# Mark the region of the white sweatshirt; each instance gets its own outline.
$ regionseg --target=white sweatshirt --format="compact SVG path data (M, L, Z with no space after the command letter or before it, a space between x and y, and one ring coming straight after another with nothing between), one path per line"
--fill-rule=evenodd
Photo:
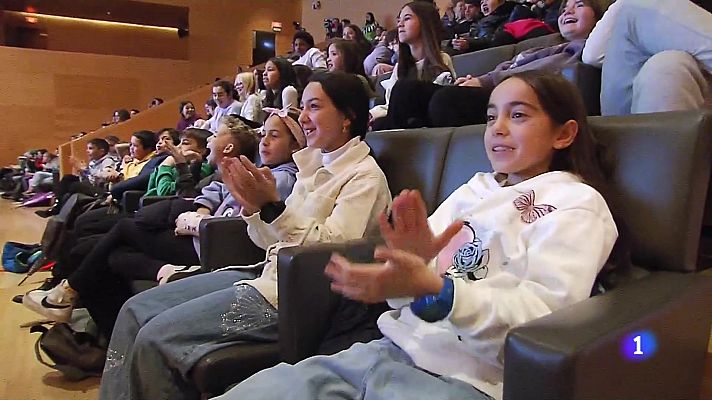
M601 18L596 24L586 41L582 56L582 61L586 64L601 68L604 61L607 44L610 42L613 28L617 20L620 9L622 5L623 1L617 1L610 5Z
M382 333L409 354L417 366L434 373L462 380L493 397L501 399L505 335L511 328L587 298L590 294L595 278L607 259L617 237L617 230L610 212L601 195L574 175L566 172L549 172L509 187L501 187L493 173L479 173L449 196L428 220L435 233L440 233L455 220L465 220L468 224L431 263L431 267L449 271L454 280L454 303L451 312L444 320L433 323L425 322L410 312L409 304L412 299L393 299L388 302L395 310L384 313L377 322Z
M301 56L298 60L294 61L293 65L304 65L312 69L319 68L327 68L327 63L323 53L316 47L311 47L305 54Z
M321 153L319 149L306 148L294 154L293 158L299 170L291 195L286 200L286 208L281 215L269 224L261 220L259 212L248 216L241 215L248 224L248 234L256 245L267 250L267 258L262 275L254 280L241 281L255 287L274 307L278 306L277 285L277 253L281 248L308 243L333 242L343 242L379 233L378 216L391 204L391 196L385 176L370 154L370 146L355 137L341 148L329 153Z

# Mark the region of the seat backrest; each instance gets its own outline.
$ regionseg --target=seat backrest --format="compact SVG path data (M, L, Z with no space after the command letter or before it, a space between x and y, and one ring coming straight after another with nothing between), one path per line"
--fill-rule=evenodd
M525 50L537 47L548 47L560 44L564 42L564 38L558 33L554 33L548 35L537 37L530 39L522 41L514 45L514 52L513 56L518 54Z
M630 236L632 261L636 264L649 269L677 271L694 271L698 269L698 253L703 214L712 164L712 114L708 111L690 111L611 117L588 117L594 134L615 161L615 170L610 189L612 198L607 199L614 213L624 221ZM468 181L477 172L492 171L483 144L485 125L455 128L423 129L380 132L371 134L366 138L387 177L393 195L406 188L421 190L430 214L457 188Z
M492 171L491 165L487 157L483 142L485 125L475 125L460 127L455 129L450 140L446 158L444 162L443 172L437 196L437 204L441 203L453 192L460 186L464 184L477 172L487 172Z
M439 128L435 129L422 129L373 132L366 136L366 141L371 148L374 157L386 175L391 192L395 197L402 189L416 189L420 190L428 209L429 214L433 212L438 204L437 197L441 175L451 133L454 128Z
M467 75L478 76L494 70L497 65L505 61L510 60L514 55L515 45L505 45L454 56L452 60L455 71L458 77L462 77Z
M676 271L695 271L698 267L697 259L705 199L710 179L710 167L712 163L712 113L700 111L690 111L611 117L593 117L589 119L597 139L605 145L615 158L616 170L612 184L614 196L612 205L625 222L630 232L633 263L647 268Z

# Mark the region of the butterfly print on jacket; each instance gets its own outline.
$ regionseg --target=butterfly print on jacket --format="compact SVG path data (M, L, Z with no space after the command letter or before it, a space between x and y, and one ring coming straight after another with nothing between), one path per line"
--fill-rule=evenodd
M535 204L535 192L532 190L521 195L514 200L513 203L517 210L521 211L521 220L526 223L532 223L538 219L555 210L556 210L556 207L546 204Z

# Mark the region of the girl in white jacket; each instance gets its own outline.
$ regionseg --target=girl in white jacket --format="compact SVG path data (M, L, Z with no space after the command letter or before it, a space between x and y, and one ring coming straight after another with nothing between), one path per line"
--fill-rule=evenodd
M388 246L376 249L375 258L383 262L366 265L354 264L335 253L325 271L333 281L332 289L354 299L372 303L387 300L394 310L384 313L377 321L385 339L355 346L333 356L317 356L291 366L284 364L262 372L238 385L219 399L316 399L337 398L370 399L485 399L502 397L503 347L507 330L589 297L596 276L608 258L618 234L605 200L593 186L603 182L593 139L587 127L583 103L575 88L559 76L528 72L506 79L491 94L484 142L494 173L477 173L443 202L428 219L425 206L417 191L405 191L393 201L391 223L383 214L380 227Z

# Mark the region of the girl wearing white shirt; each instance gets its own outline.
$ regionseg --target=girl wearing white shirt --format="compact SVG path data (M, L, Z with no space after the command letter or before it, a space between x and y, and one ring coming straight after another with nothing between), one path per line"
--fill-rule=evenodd
M406 400L413 399L489 399L502 397L504 339L509 329L590 297L595 278L607 259L619 234L605 200L594 187L602 184L604 176L586 120L583 101L573 85L560 76L526 72L506 79L491 94L484 143L494 173L478 173L449 196L428 219L424 202L417 191L405 191L393 201L391 222L382 214L381 231L388 245L377 249L374 256L382 262L366 265L353 263L335 254L324 271L332 280L332 289L351 298L367 302L387 301L394 310L384 313L377 322L385 338L365 344L358 343L334 356L316 356L293 365L282 364L254 375L217 399L304 399L353 398Z
M239 100L242 104L242 108L240 114L243 118L256 122L260 121L260 117L262 108L261 100L257 90L257 86L255 80L254 73L250 72L243 72L236 75L234 86L239 96Z
M437 10L431 2L415 1L404 5L400 11L397 24L399 42L398 61L392 73L391 78L381 83L386 90L386 105L380 105L370 109L371 116L375 120L386 116L389 112L389 107L393 87L399 79L415 80L431 82L442 85L452 83L455 77L455 72L450 56L441 51L438 34L441 23ZM405 108L409 99L397 99ZM374 120L374 128L379 125Z
M265 70L263 74L263 81L266 88L265 94L263 102L263 107L268 107L280 109L295 107L299 107L299 94L296 88L296 75L291 63L286 59L277 57L269 60L265 65Z

